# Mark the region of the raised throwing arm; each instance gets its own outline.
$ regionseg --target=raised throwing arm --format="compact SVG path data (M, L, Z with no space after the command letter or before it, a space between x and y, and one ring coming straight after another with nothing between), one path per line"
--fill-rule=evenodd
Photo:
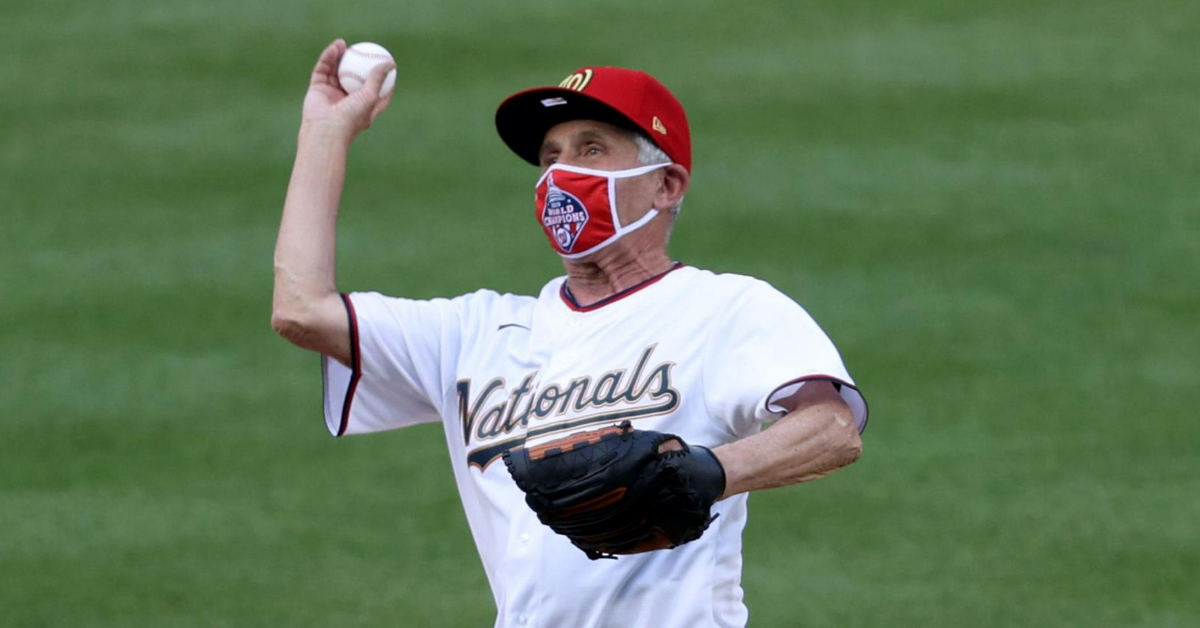
M296 157L284 207L274 257L275 277L271 325L275 331L297 346L328 355L346 364L350 361L349 320L336 288L335 271L336 221L344 183L347 154L352 140L389 106L390 96L380 99L380 88L387 73L395 66L391 63L381 64L373 69L364 87L350 95L343 92L336 77L338 64L346 49L345 41L338 39L323 51L313 71L304 103Z

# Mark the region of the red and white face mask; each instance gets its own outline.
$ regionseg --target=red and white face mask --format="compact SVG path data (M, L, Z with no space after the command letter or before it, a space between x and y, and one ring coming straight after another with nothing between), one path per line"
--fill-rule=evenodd
M618 179L640 176L672 164L665 163L618 171L597 170L559 164L551 165L537 182L535 198L536 215L554 249L564 258L573 259L584 257L602 249L651 221L659 212L653 208L632 224L622 226L617 211L616 188Z

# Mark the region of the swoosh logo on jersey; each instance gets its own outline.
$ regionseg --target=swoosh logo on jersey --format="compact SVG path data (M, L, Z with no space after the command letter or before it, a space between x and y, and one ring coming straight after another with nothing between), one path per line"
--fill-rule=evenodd
M589 376L577 377L566 383L535 384L538 371L528 373L517 387L505 396L507 380L499 376L482 385L476 398L471 400L472 381L466 378L457 382L459 412L464 445L488 443L467 454L469 464L484 469L506 450L524 443L526 439L602 423L637 419L668 414L679 407L681 394L671 385L671 373L675 363L666 361L650 368L650 360L657 344L644 348L632 372L625 369L610 370L595 378ZM521 430L525 433L511 438L506 437ZM647 398L654 402L648 405L640 403Z
M498 326L497 331L512 327L521 328L521 329L530 330L530 327L523 325L515 323L509 323L507 324L503 324Z

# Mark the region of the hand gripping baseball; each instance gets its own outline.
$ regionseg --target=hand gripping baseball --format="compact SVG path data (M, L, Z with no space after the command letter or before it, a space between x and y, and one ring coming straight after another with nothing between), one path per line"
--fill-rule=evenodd
M329 45L321 54L312 73L309 88L303 103L302 120L305 125L330 125L344 131L350 139L370 126L373 122L390 104L392 93L381 99L379 95L387 73L396 67L393 62L381 63L372 69L363 88L348 95L343 91L337 77L338 65L347 48L346 41L339 39Z
M725 490L725 470L707 447L690 446L676 435L633 429L628 421L616 426L579 433L530 448L518 447L504 453L505 465L542 523L565 536L593 560L675 547L699 538L712 522L711 506Z

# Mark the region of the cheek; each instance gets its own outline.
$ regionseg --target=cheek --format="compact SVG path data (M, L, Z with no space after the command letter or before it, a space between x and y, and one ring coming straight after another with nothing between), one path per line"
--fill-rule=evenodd
M639 177L628 179L617 180L617 202L618 214L623 224L627 224L641 218L646 212L650 210L653 203L656 189L655 179L651 177Z

